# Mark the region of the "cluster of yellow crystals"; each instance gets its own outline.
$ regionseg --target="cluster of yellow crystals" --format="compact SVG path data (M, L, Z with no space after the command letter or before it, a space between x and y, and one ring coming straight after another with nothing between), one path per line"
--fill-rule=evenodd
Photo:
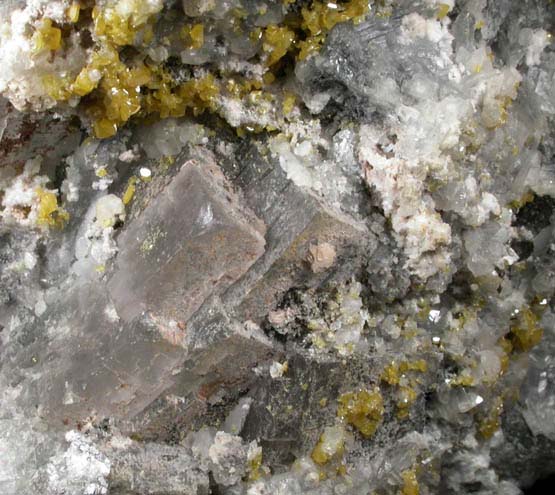
M438 7L437 16L436 16L438 20L442 20L447 16L451 9L450 5L444 3L440 3Z
M491 438L494 434L501 426L501 421L500 417L503 410L503 402L500 397L493 400L493 406L490 410L488 414L479 422L478 426L478 430L480 434L483 438L487 439Z
M82 98L82 107L90 118L95 136L100 139L112 136L132 117L156 114L161 118L182 116L189 112L196 116L205 111L217 111L216 100L222 90L234 97L245 98L264 97L261 90L275 81L275 75L269 70L262 80L244 81L223 80L209 73L202 77L178 85L162 66L152 61L147 63L142 55L123 61L120 52L123 47L134 46L139 52L153 40L156 16L161 9L161 3L136 0L120 0L105 7L74 1L66 11L67 24L73 24L84 18L92 20L92 29L95 46L87 63L78 74L45 74L42 79L44 90L54 101L71 101L73 105ZM270 25L251 33L251 40L259 43L267 65L272 71L288 52L295 54L300 61L320 47L329 31L339 23L349 21L358 22L363 19L369 8L367 0L350 0L338 3L314 1L310 6L304 7L294 21L287 21L282 25ZM48 50L55 51L61 48L63 41L63 31L46 17L36 29L33 39L36 54ZM185 25L178 35L188 49L200 49L205 43L205 26L201 23ZM283 115L288 116L294 107L295 97L287 93L282 97Z
M539 324L539 316L533 312L531 308L526 306L521 309L515 318L510 328L510 333L509 335L513 346L516 350L523 351L528 351L538 344L543 336L543 330Z
M115 134L119 125L128 121L130 117L138 113L141 109L141 94L140 87L151 80L151 71L143 64L130 68L120 61L118 51L107 49L102 52L95 54L91 65L82 70L74 85L74 90L85 93L97 84L96 76L99 71L102 75L98 86L100 90L88 110L94 122L94 130L97 137L108 137Z
M157 113L163 118L170 117L179 117L184 115L189 108L195 116L201 114L207 109L214 111L216 108L216 98L220 92L220 87L214 76L210 74L198 79L190 80L177 87L172 87L171 80L166 74L161 73L161 85L145 98L145 107L146 113Z
M150 23L152 17L162 9L153 2L145 2L142 0L120 0L115 6L101 9L96 5L92 11L92 16L94 24L94 31L97 36L110 44L118 46L132 45L139 34L143 36L145 42L149 42L152 37L152 26Z
M450 386L470 387L475 385L474 378L470 375L468 370L466 368L463 372L454 378L449 382Z
M66 12L66 15L70 23L75 23L79 21L81 7L79 3L75 1L69 7Z
M38 201L37 216L37 224L41 226L61 228L69 219L69 214L59 206L56 193L39 188L36 191Z
M369 0L351 0L345 3L325 2L315 1L308 7L303 7L301 11L301 19L290 22L291 26L284 26L270 25L264 30L263 41L263 50L268 53L267 66L273 66L289 52L295 49L298 60L304 60L311 54L319 50L331 29L340 23L351 21L358 23L362 21L369 10Z
M203 24L199 23L197 24L184 26L181 31L181 38L188 43L188 47L193 49L197 49L201 48L204 44L204 28Z
M135 194L136 189L137 177L133 176L131 176L128 181L128 184L124 193L122 200L124 204L125 205L129 204L132 200Z
M401 492L401 495L419 495L420 491L419 489L419 485L415 469L406 470L400 474L403 480L403 484Z
M523 306L515 315L511 323L509 333L499 340L498 344L502 351L500 375L504 374L509 368L511 358L514 354L527 353L541 341L543 334L543 329L540 324L541 315L545 308L537 297L528 305ZM518 390L504 388L500 395L492 399L489 407L478 415L478 431L483 439L490 439L501 426L501 417L504 407L504 400L514 394L518 395Z
M131 67L121 62L118 51L108 47L93 55L91 62L80 72L73 83L67 84L66 80L49 77L42 80L50 96L58 100L66 100L74 95L83 96L91 94L91 98L85 107L93 121L93 127L96 137L103 138L113 136L121 125L140 112L144 114L158 113L162 118L183 116L189 108L195 116L207 109L214 109L215 98L219 93L219 87L212 75L189 81L177 87L167 72L158 66L148 66L141 62ZM144 88L149 90L145 95Z
M303 60L315 51L319 50L327 35L337 24L352 20L355 23L360 23L368 12L369 8L369 4L368 0L352 0L344 4L329 2L313 2L310 8L304 7L301 12L303 21L302 26L303 30L308 33L307 39L299 43L300 51L298 56L299 60Z
M97 50L93 52L87 65L73 79L67 75L46 74L42 80L45 90L50 97L57 101L66 101L72 98L86 96L94 92L85 107L93 121L93 127L96 137L103 138L113 136L120 125L126 122L142 108L141 86L159 83L153 75L153 71L141 62L129 67L121 61L118 47L133 43L139 30L147 28L147 22L156 11L146 7L147 3L136 0L122 0L115 6L101 11L97 6L92 9L94 32L100 42ZM40 28L35 33L34 38L35 50L40 51L45 49L56 50L61 46L61 30L54 27L49 19L44 19ZM73 3L66 12L69 22L77 22L81 11L79 3ZM126 8L117 8L123 4Z
M379 387L371 391L365 389L358 392L349 392L342 395L338 398L338 406L337 415L347 423L353 426L365 437L371 437L376 431L381 422L384 411L383 400Z
M32 39L34 52L36 53L40 53L46 50L57 50L61 47L62 39L62 33L60 29L54 26L53 21L48 18L44 18L35 32Z
M390 385L398 385L400 380L401 376L410 371L415 371L424 373L428 369L426 360L420 359L419 360L409 361L402 361L398 363L394 361L385 366L380 379Z
M323 465L329 462L332 457L325 451L324 446L324 441L321 436L318 442L313 450L311 454L312 459L316 464Z
M263 50L268 53L267 65L272 66L286 55L289 50L293 47L295 39L295 32L284 26L270 25L264 30L263 45Z
M396 404L397 408L397 419L404 419L409 417L411 407L416 400L418 395L414 388L407 386L403 386L398 389L398 395Z
M253 458L248 460L248 477L249 481L255 481L261 478L262 472L262 462L263 458L262 455L262 451L258 452Z
M90 95L84 106L93 123L94 135L99 138L106 138L114 135L120 126L124 124L133 116L139 114L144 115L156 113L162 118L184 116L188 108L195 116L207 109L215 110L215 98L220 92L214 76L210 75L178 85L174 84L171 77L162 67L138 62L133 65L126 64L121 60L118 46L133 44L138 31L147 29L150 17L154 12L141 10L142 1L126 1L135 7L127 17L119 13L117 7L102 11L96 6L92 12L95 34L100 40L100 47L92 54L89 62L72 81L71 77L48 74L43 77L43 85L48 95L57 101L66 101L74 97L82 97ZM38 38L37 47L47 46L54 50L54 34L46 30L59 30L46 21L45 27ZM202 47L204 37L202 24L196 24L187 31L192 47ZM72 19L78 19L79 10L69 9L67 14Z
M397 393L398 397L396 405L397 407L397 418L402 419L409 417L410 408L417 399L418 395L415 389L417 381L407 376L410 372L424 373L428 370L427 362L422 359L411 361L405 361L397 362L393 361L385 366L380 378L384 382L391 386L397 387ZM406 384L401 385L401 378L406 378Z

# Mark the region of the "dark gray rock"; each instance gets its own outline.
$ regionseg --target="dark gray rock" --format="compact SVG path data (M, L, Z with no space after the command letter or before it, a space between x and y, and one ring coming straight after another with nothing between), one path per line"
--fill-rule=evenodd
M330 207L312 192L293 183L277 163L272 163L252 149L244 158L245 162L234 182L242 188L247 204L268 226L266 234L266 250L243 277L226 291L223 298L227 305L233 306L237 317L260 323L270 310L275 307L288 289L296 287L318 287L329 275L329 271L314 273L310 266L309 257L310 246L326 242L332 245L336 252L336 265L341 265L348 259L361 253L369 254L375 249L376 243L374 236L369 233L364 223Z

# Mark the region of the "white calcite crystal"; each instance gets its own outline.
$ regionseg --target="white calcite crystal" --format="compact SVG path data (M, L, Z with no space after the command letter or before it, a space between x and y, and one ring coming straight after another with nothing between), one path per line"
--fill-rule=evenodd
M7 223L14 222L33 226L37 224L38 210L40 200L38 192L44 188L49 180L47 176L40 175L40 157L36 157L25 162L22 173L13 180L6 184L3 190L2 207L3 207L2 214L3 221ZM30 213L26 218L22 214L21 210L26 208L30 209Z
M48 493L66 493L70 495L108 495L108 477L110 473L110 462L108 458L98 451L96 447L82 435L75 431L71 431L66 434L66 441L70 444L68 449L62 455L54 457L48 464L46 468L48 479Z
M53 61L48 52L37 53L33 40L28 34L31 26L38 27L44 17L60 23L66 21L66 12L70 5L68 0L51 1L41 0L28 1L23 8L6 11L1 21L0 28L0 57L4 68L0 77L0 92L6 96L16 108L23 109L29 106L36 110L42 110L52 106L56 103L47 93L44 88L43 81L45 74L66 71L80 71L87 51L80 46L80 39L78 35L70 37L62 55L54 56Z
M212 463L213 473L216 481L225 486L236 484L240 480L244 473L244 469L242 470L237 467L245 464L247 453L240 437L222 432L217 432L214 439L214 443L208 448L208 455Z

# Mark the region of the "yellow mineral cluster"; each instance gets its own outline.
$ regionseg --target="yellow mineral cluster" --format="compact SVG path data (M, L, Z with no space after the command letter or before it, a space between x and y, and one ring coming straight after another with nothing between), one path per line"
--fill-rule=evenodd
M415 469L411 469L402 472L401 475L403 482L401 491L401 495L419 495L420 492L419 485L416 474Z
M152 64L148 65L141 61L133 63L123 63L117 46L132 44L137 30L145 25L153 11L141 12L136 2L131 2L130 6L136 9L124 16L117 7L104 12L97 8L93 9L93 18L95 22L95 31L100 40L100 47L92 53L90 61L73 80L50 74L43 77L43 84L48 95L57 101L65 101L73 97L88 97L84 107L92 121L95 137L104 138L113 136L121 125L125 124L134 115L146 115L156 113L162 118L184 116L188 108L195 116L207 109L215 110L215 98L219 93L219 87L212 74L177 85L172 78L161 66ZM199 47L203 44L203 27L201 23L191 27L188 32L192 46Z
M62 39L62 31L57 27L55 27L52 20L47 18L44 18L35 32L33 36L33 46L35 53L40 53L46 50L57 50L61 47Z
M249 481L255 481L259 479L262 474L262 462L263 458L262 453L262 449L260 449L248 458L248 477Z
M530 307L526 306L521 309L515 317L510 329L510 333L509 335L513 346L516 350L523 351L528 351L539 343L543 335L543 330L539 324L539 319L538 315L534 313Z
M188 25L183 28L181 34L182 38L187 42L190 48L194 49L198 49L202 47L204 43L204 25L201 23L192 25Z
M133 44L137 36L142 30L144 35L150 32L147 25L154 15L160 12L163 6L163 2L147 2L140 0L121 0L112 7L102 8L95 6L92 11L92 16L94 24L94 33L100 38L105 40L109 43L121 46Z
M428 370L426 360L420 359L419 360L409 361L402 361L398 363L394 361L385 366L380 379L390 385L398 385L401 377L403 375L410 371L414 371L423 373Z
M68 8L66 12L66 15L70 23L74 23L78 22L80 14L81 7L79 3L80 2L73 2Z
M397 408L397 415L398 419L404 419L408 417L410 412L410 408L416 400L418 396L416 392L412 387L408 386L403 386L398 389L397 400L396 404Z
M356 392L349 392L342 395L338 398L338 406L337 415L347 423L354 427L365 437L371 437L376 431L381 421L384 412L383 399L378 387L371 391L366 389Z
M54 227L61 228L69 218L69 214L58 205L58 200L56 195L54 192L38 188L36 192L38 202L37 213L37 225L45 227Z
M494 399L493 404L490 410L486 416L482 418L478 425L478 430L480 434L483 438L487 439L491 438L500 427L501 425L501 419L500 417L503 410L503 401L501 397Z
M438 20L442 20L447 16L451 9L451 7L449 4L441 3L438 5L437 18Z
M305 40L299 43L300 51L298 57L301 61L319 49L325 39L328 32L337 24L351 20L355 23L360 23L368 12L369 6L368 0L353 0L342 4L338 2L313 2L310 8L304 7L301 12L302 18L302 28L308 35Z
M333 458L338 459L343 455L345 439L345 431L342 426L339 425L325 428L311 454L312 459L316 464L323 465L331 461Z
M267 65L272 66L273 65L286 55L286 54L293 45L295 38L295 33L286 27L282 27L274 25L270 25L265 29L264 33L263 50L268 53Z
M56 102L70 102L73 107L78 103L91 122L91 126L97 138L110 138L133 117L180 117L189 112L194 116L207 111L218 113L217 97L224 91L229 98L270 101L272 108L276 107L275 103L281 101L283 119L290 115L295 105L295 96L285 91L280 95L265 91L265 87L273 84L283 65L281 61L290 53L300 61L320 48L330 30L339 23L348 21L359 22L369 12L368 0L353 0L342 2L314 2L302 8L300 13L290 13L281 24L273 24L245 33L246 38L261 50L257 55L268 69L262 77L250 79L242 77L230 78L218 69L212 69L188 81L178 83L162 64L147 56L154 34L157 19L164 5L162 1L120 0L115 2L103 3L74 1L65 11L65 26L59 26L46 17L38 24L33 35L33 46L37 55L47 50L57 51L64 46L65 38L76 23L90 22L93 45L82 69L77 72L47 73L42 77L43 92ZM184 49L200 50L204 45L209 26L197 22L186 23L180 31L165 38L163 42L180 42ZM241 33L241 23L247 12L234 11L237 32ZM261 130L253 127L250 132Z
M129 204L132 200L135 194L137 179L138 181L137 177L133 176L128 180L128 184L126 189L122 198L122 200L124 204L125 205Z
M158 2L143 2L136 0L122 0L113 6L102 10L96 5L91 13L94 24L94 33L98 40L96 48L92 53L88 62L78 74L72 78L68 75L46 74L42 80L46 93L56 101L66 101L73 97L90 96L84 107L93 122L93 129L97 138L105 138L114 135L119 127L140 111L142 106L141 87L147 84L160 85L159 77L149 68L141 62L129 65L120 59L119 46L132 45L139 30L145 27L151 16L161 10L161 4L153 7ZM44 19L41 26L33 36L37 52L45 49L56 50L61 46L61 30L53 26L49 19ZM66 12L69 22L77 22L82 7L77 3L73 3Z
M381 381L392 387L396 387L397 403L396 401L397 411L397 417L400 419L408 418L411 407L418 397L418 380L414 376L415 374L424 373L429 369L426 361L421 359L409 361L404 360L399 362L393 361L384 367L384 369L380 377Z

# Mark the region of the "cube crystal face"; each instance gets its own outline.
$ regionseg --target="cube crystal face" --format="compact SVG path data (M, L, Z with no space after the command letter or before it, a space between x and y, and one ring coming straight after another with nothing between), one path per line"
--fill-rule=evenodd
M298 286L317 287L329 274L315 273L310 268L310 247L326 241L336 248L339 256L365 245L371 246L371 237L363 224L328 207L312 193L290 182L279 169L269 174L267 169L254 167L243 176L250 176L250 183L231 182L226 179L212 154L205 149L197 148L176 171L150 189L148 196L135 206L117 238L117 253L107 272L107 282L87 284L70 294L59 314L69 333L48 343L49 362L43 365L43 375L34 380L26 399L40 403L44 416L55 424L74 425L92 415L131 420L167 391L178 391L182 396L215 395L229 384L245 383L252 367L279 351L279 346L264 335L259 326L270 309L274 308L289 288Z
M148 203L123 230L118 238L118 252L106 289L100 284L92 284L70 294L65 303L69 333L63 340L54 340L49 347L50 361L44 368L45 373L33 385L46 417L59 425L63 422L74 425L91 414L127 419L136 415L174 383L174 377L186 362L198 364L203 370L198 376L211 373L211 359L201 360L200 355L211 355L219 349L228 351L224 355L233 358L235 354L243 354L246 368L252 355L246 349L252 340L255 349L269 345L251 338L239 323L222 316L216 324L211 324L208 312L199 312L208 319L197 321L189 329L186 324L208 299L212 300L232 283L244 274L264 251L263 224L246 208L227 182L209 152L200 157L185 161L177 173ZM195 377L187 382L185 389L191 391L203 381ZM213 335L202 337L209 326ZM220 363L220 357L212 365Z
M225 181L214 162L202 163L197 160L188 160L166 187L125 230L118 239L119 251L114 272L108 286L116 308L123 319L129 321L146 311L159 318L171 319L186 322L210 294L220 293L245 273L248 269L264 252L263 232L257 230L257 224L251 221L252 215L244 215L238 199L230 189L224 189Z

